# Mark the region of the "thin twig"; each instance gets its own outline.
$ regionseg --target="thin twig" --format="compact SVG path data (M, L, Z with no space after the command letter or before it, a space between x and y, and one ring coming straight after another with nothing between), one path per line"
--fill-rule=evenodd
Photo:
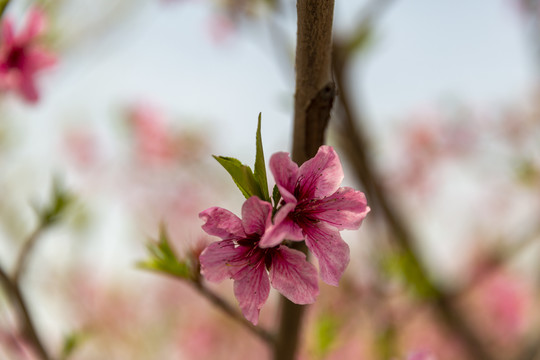
M242 325L249 330L255 335L268 344L272 345L274 342L274 338L270 332L260 327L255 326L250 322L231 305L228 302L205 286L202 281L192 281L191 283L198 292L206 298L214 305L228 315L234 320Z
M465 294L469 293L489 279L495 272L497 268L508 265L528 248L537 242L540 237L540 227L538 227L520 239L509 245L505 245L500 248L496 248L494 253L488 255L492 256L488 258L489 262L489 269L473 277L461 286L454 292L456 297L465 295Z
M0 267L0 282L8 295L12 300L15 308L17 309L18 317L23 329L22 333L25 338L32 346L42 360L49 360L50 358L44 346L37 333L36 329L29 312L26 302L17 282L10 278L1 265Z
M38 239L41 234L49 225L47 222L40 220L40 223L37 227L28 237L24 243L22 247L16 260L13 272L13 282L18 284L21 276L24 272L30 256L36 244Z

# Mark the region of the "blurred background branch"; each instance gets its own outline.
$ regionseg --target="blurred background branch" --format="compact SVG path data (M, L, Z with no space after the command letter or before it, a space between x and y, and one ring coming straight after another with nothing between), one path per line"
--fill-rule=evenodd
M18 283L13 278L9 277L3 267L0 265L0 280L5 292L11 300L16 312L19 323L19 326L22 326L22 335L31 345L41 360L50 360L51 358L48 354L37 332L25 299L21 291Z

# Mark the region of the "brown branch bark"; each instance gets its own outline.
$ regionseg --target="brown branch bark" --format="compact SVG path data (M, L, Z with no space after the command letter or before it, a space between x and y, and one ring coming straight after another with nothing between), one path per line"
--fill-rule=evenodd
M42 232L51 224L45 221L41 220L38 226L28 237L24 243L20 251L15 264L12 277L14 283L19 283L20 279L26 268L27 263L30 256Z
M294 114L294 126L292 159L300 165L308 159L314 156L318 148L322 143L322 138L332 105L334 92L331 74L332 29L334 0L297 0L297 42L295 67L296 71L296 84ZM314 143L317 139L320 143Z
M38 356L43 360L47 360L51 359L37 333L36 329L29 312L26 302L17 282L11 279L0 265L0 282L7 294L11 299L16 310L18 318L22 327L22 333L25 338L32 346Z
M324 144L324 135L328 122L335 95L335 89L331 76L332 29L334 5L334 0L297 0L297 42L295 66L296 70L296 86L295 97L292 159L299 165L315 155L320 145ZM294 304L281 295L280 304L280 317L276 342L273 356L274 360L294 360L298 350L302 328L302 321L305 310L305 306ZM294 247L306 253L306 247L304 243L295 243Z

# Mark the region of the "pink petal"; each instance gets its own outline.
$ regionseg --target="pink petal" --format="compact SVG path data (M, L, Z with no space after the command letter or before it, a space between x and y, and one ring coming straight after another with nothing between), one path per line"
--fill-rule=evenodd
M272 209L272 205L266 201L260 200L257 196L253 196L244 202L242 207L242 211L243 225L244 229L247 234L256 234L261 235L264 233L267 223L271 217Z
M206 280L214 282L220 282L227 278L233 277L237 272L241 270L245 262L247 247L237 246L234 244L233 240L224 240L219 242L214 242L205 248L199 257L201 268L201 272L204 276Z
M309 304L314 303L319 292L318 286L317 271L313 265L306 260L306 256L301 252L281 245L274 253L272 257L272 262L270 270L270 280L273 287L290 300L297 304Z
M235 275L234 290L235 295L238 301L243 314L247 319L255 325L257 325L260 310L266 301L269 295L270 287L268 276L263 262L257 266L247 266L242 269L243 270Z
M274 217L274 224L270 223L267 227L265 232L260 241L259 246L263 248L273 247L280 244L284 240L300 241L304 239L304 236L300 227L287 216L295 207L297 203L288 203L280 208Z
M298 165L291 160L288 153L284 152L279 152L272 155L269 165L277 185L283 198L287 202L297 201L293 195L298 177Z
M359 228L363 220L371 209L367 205L367 201L364 193L360 192L348 187L341 187L332 195L316 201L313 206L318 212L315 217L320 220L326 222L340 230L349 229L353 230Z
M21 82L20 82L18 91L22 96L25 100L31 103L35 103L38 101L39 97L35 83L32 75L23 73L20 78Z
M310 250L318 260L321 279L326 283L330 285L337 286L350 260L350 255L349 246L342 239L337 229L323 222L320 222L303 228L306 238L306 244Z
M18 40L21 45L30 42L34 38L40 35L44 31L46 24L46 19L44 13L40 10L36 8L32 8L29 13L26 22L26 26L22 31Z
M341 164L338 156L332 147L323 145L319 149L315 157L307 161L299 168L298 177L300 180L300 193L298 196L299 199L321 198L333 194L339 188L344 176Z
M287 189L282 186L278 184L276 184L283 200L286 202L284 203L297 203L297 200L293 193L289 192Z
M14 39L14 28L13 21L11 18L7 17L3 20L2 25L2 46L4 49L13 45Z
M56 64L57 58L53 54L38 48L34 47L27 51L27 57L25 67L33 71L36 71L51 67Z
M21 75L19 72L13 71L9 71L9 69L5 69L0 64L0 86L1 90L9 90L13 89L17 90L20 86L21 80Z
M202 219L206 222L202 227L204 231L211 235L220 237L222 239L242 239L246 237L242 224L242 222L236 215L225 209L217 207L212 207L200 213L198 217Z

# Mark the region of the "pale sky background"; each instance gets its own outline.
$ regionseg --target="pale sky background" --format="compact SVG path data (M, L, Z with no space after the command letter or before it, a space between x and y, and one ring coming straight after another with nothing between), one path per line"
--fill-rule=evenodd
M95 28L60 57L60 62L55 71L41 79L42 100L36 107L29 107L14 97L9 104L10 119L21 131L20 153L14 159L27 169L10 171L28 176L14 176L21 186L26 183L30 194L38 190L46 195L51 174L65 159L56 155L65 128L80 125L101 130L106 137L124 106L140 100L154 103L186 126L203 127L213 137L211 152L234 157L251 164L254 156L254 134L258 112L263 112L263 135L266 155L290 149L293 87L292 67L277 59L277 54L287 54L287 46L281 47L272 43L268 20L247 22L217 43L211 35L210 25L217 12L206 0L180 1L138 1L125 16L109 27ZM533 89L533 64L522 20L511 0L462 0L444 1L422 0L396 0L377 25L376 39L367 57L354 68L352 84L365 97L356 99L365 106L372 131L379 136L417 109L450 100L481 107L498 107L524 98ZM337 0L335 14L335 32L338 36L353 27L364 2ZM69 34L100 12L98 2L89 2L87 8L74 8L72 17L59 19ZM287 32L288 48L292 52L295 32L294 5L292 1L278 23ZM114 217L105 216L112 225ZM115 227L106 225L107 232Z
M107 122L114 111L124 104L139 100L150 100L184 121L196 124L213 124L209 129L215 136L223 153L251 152L251 139L257 114L263 112L265 141L268 154L289 147L291 135L292 78L287 77L289 69L276 59L276 49L269 35L267 21L245 24L219 44L213 40L209 29L212 18L216 12L205 0L143 2L125 21L69 52L54 74L42 83L43 100L39 106L28 111L33 116L75 121ZM511 0L465 0L443 1L421 0L395 0L377 26L376 40L363 64L359 62L352 83L364 93L363 103L373 125L391 124L418 108L449 98L478 105L495 105L521 98L531 90L533 68L522 22ZM364 1L336 1L335 34L345 33L356 22ZM293 41L295 32L294 6L292 2L281 25L288 30L289 40ZM77 114L81 119L64 119Z

